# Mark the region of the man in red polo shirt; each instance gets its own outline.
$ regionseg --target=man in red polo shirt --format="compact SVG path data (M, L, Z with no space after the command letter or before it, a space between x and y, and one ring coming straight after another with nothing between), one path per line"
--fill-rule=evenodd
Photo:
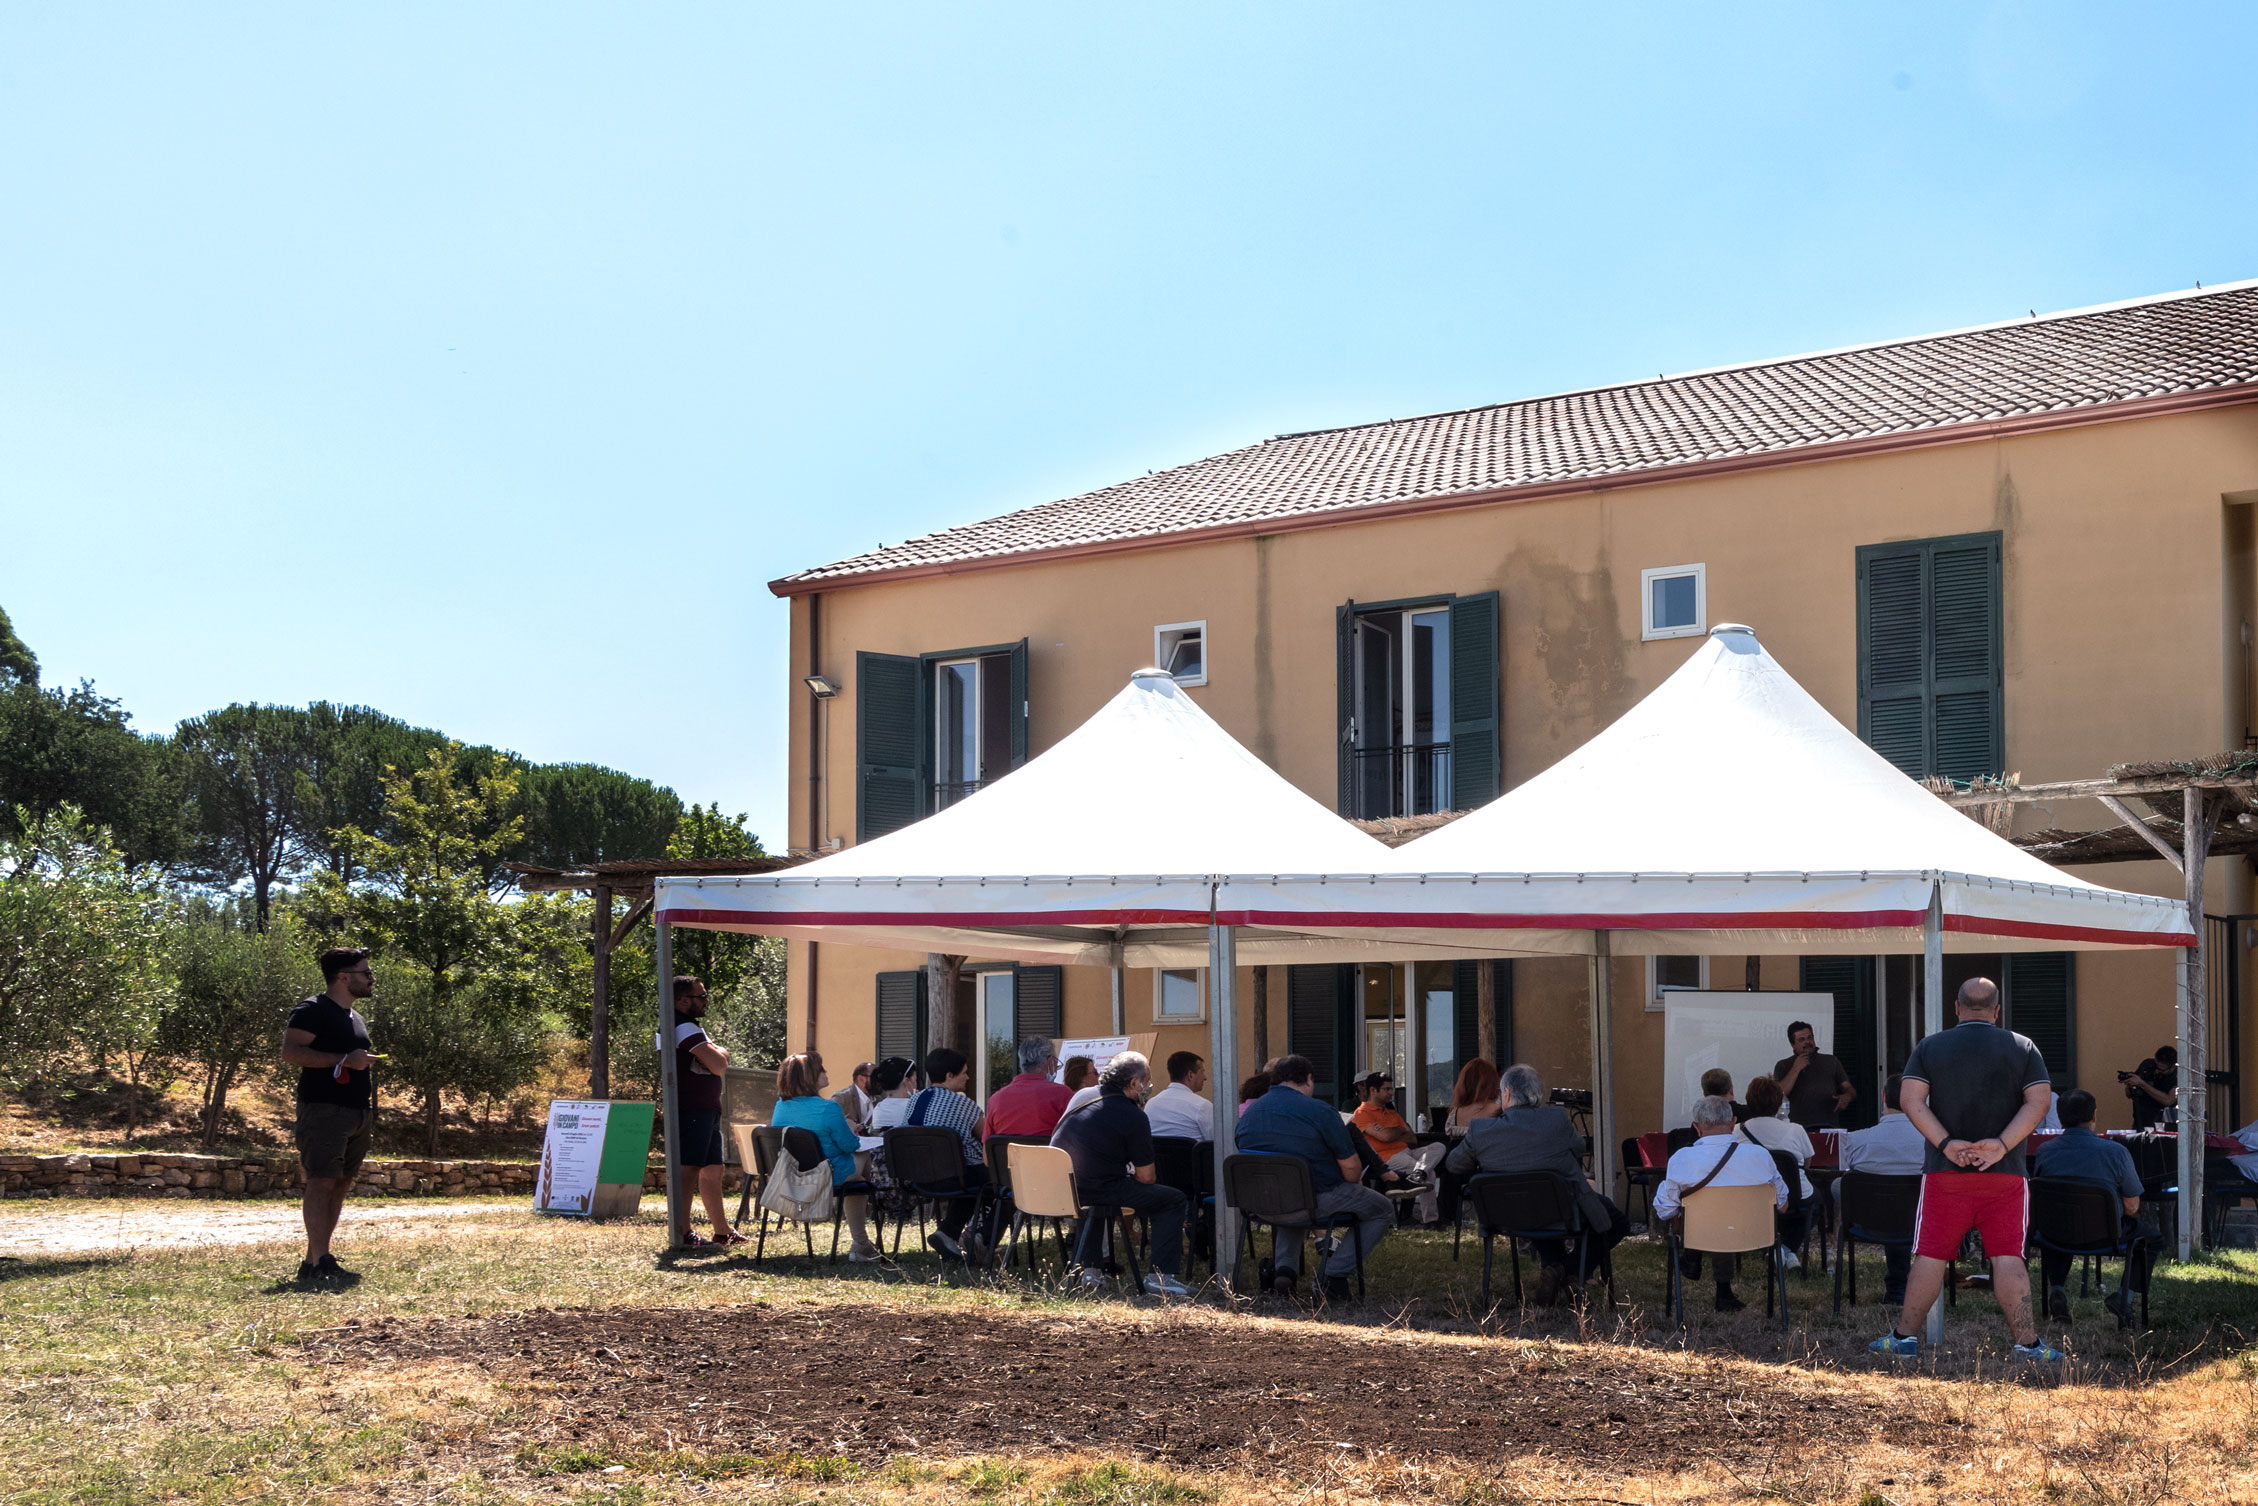
M986 1135L1022 1135L1049 1139L1074 1092L1050 1077L1059 1065L1055 1042L1045 1037L1027 1037L1018 1043L1015 1054L1020 1071L1009 1083L991 1093L986 1109Z

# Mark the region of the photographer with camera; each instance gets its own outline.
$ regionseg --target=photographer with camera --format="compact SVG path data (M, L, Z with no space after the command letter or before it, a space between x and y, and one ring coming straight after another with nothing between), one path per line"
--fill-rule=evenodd
M2176 1047L2164 1045L2131 1072L2120 1071L2116 1075L2132 1105L2133 1129L2143 1131L2169 1127L2176 1122L2179 1080Z

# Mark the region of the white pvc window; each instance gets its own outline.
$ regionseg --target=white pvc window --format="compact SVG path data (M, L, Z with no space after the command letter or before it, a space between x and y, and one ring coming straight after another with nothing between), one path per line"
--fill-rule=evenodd
M1642 570L1642 638L1646 641L1704 635L1707 630L1705 565L1693 564Z
M1646 994L1646 1010L1659 1013L1663 1008L1663 993L1669 990L1700 990L1708 988L1708 957L1699 955L1650 955L1647 960L1648 976Z
M1205 620L1156 626L1154 633L1154 665L1165 670L1181 685L1196 686L1207 684L1207 655L1205 639Z
M1205 1021L1204 969L1165 969L1155 971L1153 1017L1156 1024L1200 1023Z

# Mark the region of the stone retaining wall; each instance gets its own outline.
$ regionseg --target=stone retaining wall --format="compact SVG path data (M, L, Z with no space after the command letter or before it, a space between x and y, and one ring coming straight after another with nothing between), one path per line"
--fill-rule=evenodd
M241 1157L162 1153L74 1154L46 1156L0 1155L0 1198L73 1198L146 1197L216 1199L292 1193L303 1184L301 1168L294 1155ZM537 1168L532 1163L372 1159L364 1163L354 1188L357 1195L426 1196L531 1195ZM646 1168L645 1189L664 1191L663 1162L653 1159ZM730 1167L726 1181L734 1191L737 1171Z

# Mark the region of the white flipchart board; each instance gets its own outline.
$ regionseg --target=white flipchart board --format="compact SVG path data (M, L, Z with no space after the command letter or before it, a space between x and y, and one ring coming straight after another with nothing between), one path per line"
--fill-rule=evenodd
M1818 1050L1831 1053L1835 999L1826 993L1672 990L1663 991L1665 1026L1662 1121L1665 1130L1690 1125L1692 1107L1700 1099L1700 1076L1718 1066L1732 1074L1736 1098L1742 1098L1751 1078L1769 1074L1776 1062L1790 1054L1786 1026L1801 1019L1812 1025Z

